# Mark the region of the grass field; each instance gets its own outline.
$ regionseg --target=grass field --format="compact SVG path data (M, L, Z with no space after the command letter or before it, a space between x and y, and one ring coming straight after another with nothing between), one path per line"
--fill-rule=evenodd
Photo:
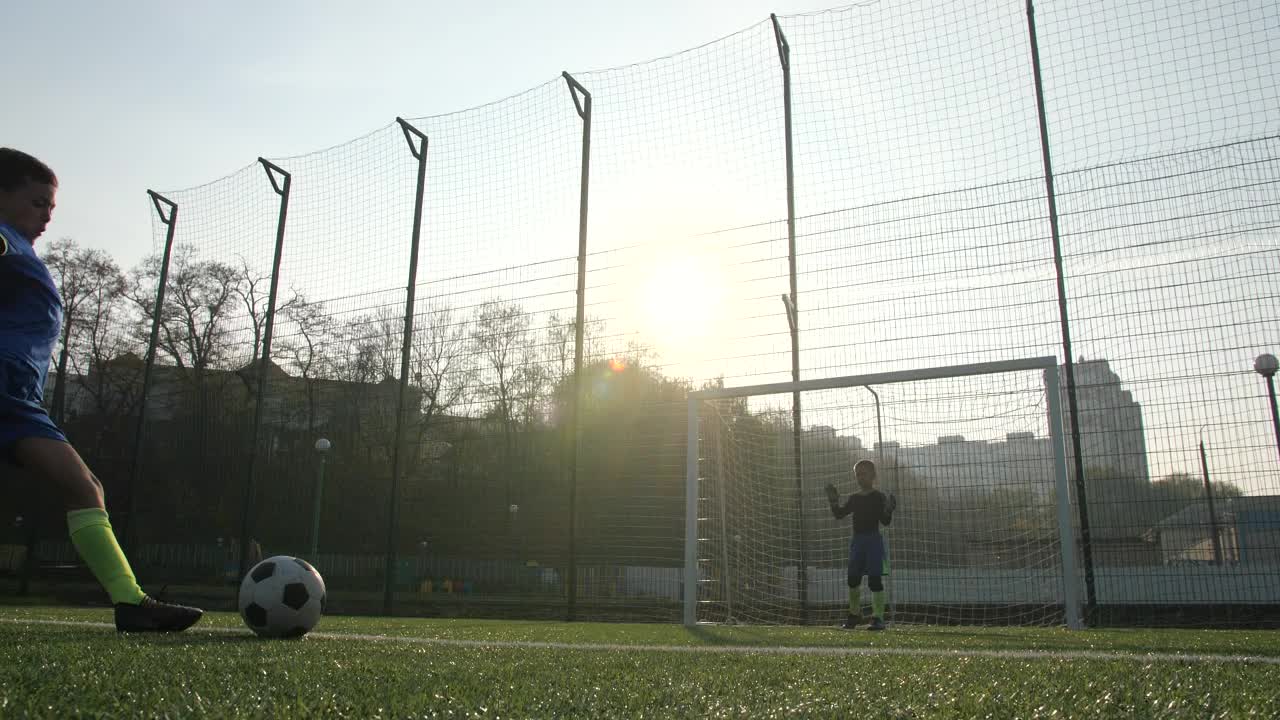
M234 613L213 613L190 632L173 636L120 636L111 629L107 610L17 606L0 608L0 717L242 717L461 718L586 717L1187 718L1276 717L1280 710L1280 634L1273 631L1096 630L896 627L885 633L818 628L731 627L374 618L326 617L315 633L300 641L261 641L245 630Z

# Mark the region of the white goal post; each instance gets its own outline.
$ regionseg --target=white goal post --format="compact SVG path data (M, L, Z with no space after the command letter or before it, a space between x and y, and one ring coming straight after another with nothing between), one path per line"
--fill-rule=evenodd
M850 522L832 520L821 494L822 485L847 476L853 460L862 456L879 462L883 480L901 493L898 515L916 513L916 517L885 529L890 554L901 548L885 584L902 622L1053 624L1082 628L1081 600L1057 358L1051 356L689 392L688 397L683 621L688 627L703 622L802 623L844 616L844 550ZM781 436L792 434L789 407L793 393L815 397L804 404L802 464ZM891 431L901 435L935 433L937 445L919 439L904 443L879 437L883 394ZM850 394L873 388L874 407ZM873 449L861 445L862 434L877 433ZM982 437L968 440L956 431L965 428ZM853 487L843 480L842 497Z

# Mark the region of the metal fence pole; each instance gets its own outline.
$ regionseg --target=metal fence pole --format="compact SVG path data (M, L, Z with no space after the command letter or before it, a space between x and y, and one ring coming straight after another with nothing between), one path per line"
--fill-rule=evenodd
M388 502L388 523L383 598L383 613L392 614L395 577L398 487L403 455L404 424L407 408L408 387L413 335L418 263L423 209L428 145L428 137L403 119L396 117L413 156L418 161L415 200L405 307L400 374L394 437L392 469Z
M581 437L581 379L584 355L585 301L586 264L588 228L587 224L589 183L592 95L568 73L564 71L563 76L567 82L577 112L583 123L582 136L578 254L577 271L574 372L572 386L569 468L569 553L567 577L567 619L575 619L577 588L576 537L577 484Z
M268 302L265 319L261 354L258 360L255 404L251 432L246 483L243 502L238 577L242 578L251 569L247 567L252 539L253 518L252 513L256 482L258 446L261 427L264 398L268 385L267 380L270 361L279 278L291 184L291 175L269 161L261 157L257 160L262 164L273 189L280 198L279 212ZM277 182L277 173L282 179Z
M138 492L141 476L141 460L144 449L147 408L153 377L153 371L156 358L176 226L177 205L156 192L147 190L160 220L166 227L166 237L157 286L152 325L145 357L142 384L138 401L138 412L130 464L129 489L125 526L125 547L133 551L137 541L137 524L135 520Z
M799 382L800 376L798 301L796 266L796 247L792 115L790 60L790 49L776 15L770 14L783 75L783 89L789 272L789 295L784 297L791 339L791 360L792 382ZM801 396L798 390L793 395L793 444L799 542L799 563L798 574L800 620L803 625L808 623L807 564L807 542L804 518L802 439L803 434Z
M1079 413L1063 266L1061 243L1045 107L1040 59L1034 15L1033 0L1027 0L1026 5L1044 171L1057 286L1061 336L1063 348L1072 445L1075 461L1075 488L1077 496L1081 535L1081 545L1084 570L1088 621L1092 623L1096 601L1091 532L1088 513L1084 460L1081 449Z

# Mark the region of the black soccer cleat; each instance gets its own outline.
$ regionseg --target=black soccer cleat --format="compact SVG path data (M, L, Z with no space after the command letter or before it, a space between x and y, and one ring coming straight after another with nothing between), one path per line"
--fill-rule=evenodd
M138 605L119 603L114 605L114 620L118 632L176 632L185 630L198 621L203 616L203 610L196 608L161 602L149 596L145 596Z
M860 616L849 613L841 627L843 629L850 630L855 629L860 625L862 620Z
M881 631L885 630L887 626L881 618L873 617L868 625L867 630L872 631Z

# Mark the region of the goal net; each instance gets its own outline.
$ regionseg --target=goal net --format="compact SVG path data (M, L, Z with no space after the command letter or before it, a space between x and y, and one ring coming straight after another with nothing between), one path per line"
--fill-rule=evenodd
M842 501L857 490L852 466L864 458L877 463L879 489L897 496L898 508L889 527L884 528L889 570L884 579L890 623L1052 625L1080 626L1079 593L1063 437L1058 366L1052 357L715 390L689 393L684 623L827 624L843 620L848 604L846 573L852 518L834 519L823 488L834 484ZM801 433L793 432L797 399L801 410ZM872 595L863 582L862 602L867 609Z

